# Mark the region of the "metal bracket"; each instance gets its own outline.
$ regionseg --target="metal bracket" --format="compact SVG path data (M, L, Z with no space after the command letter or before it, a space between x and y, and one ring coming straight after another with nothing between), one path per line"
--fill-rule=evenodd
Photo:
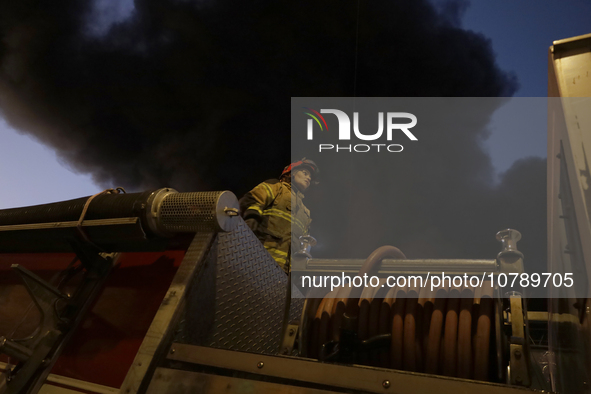
M61 319L58 315L59 301L67 301L70 297L22 266L14 263L11 267L15 273L17 273L23 281L28 292L41 313L42 318L40 328L41 333L39 333L34 337L39 337L43 332L59 325ZM39 341L39 338L35 339L31 339L28 345L33 346Z
M384 394L447 393L512 394L523 394L528 392L522 388L463 379L370 367L350 366L321 362L305 358L281 357L174 343L173 347L176 351L167 355L168 360L187 363L185 368L196 369L200 366L213 367L224 372L222 376L240 376L247 380L241 387L252 388L252 382L261 381L283 384L286 392L297 393L300 387L312 387L316 389L315 393L328 392L355 392ZM197 383L193 392L217 393L224 390L227 386L236 387L234 382L228 382L218 387L192 380ZM146 392L159 394L163 392L156 387L152 387ZM153 386L159 375L155 375ZM317 390L320 385L323 390Z
M6 379L0 386L0 394L24 393L32 394L38 391L74 330L98 294L113 265L115 255L106 255L98 254L79 246L77 250L79 259L86 270L84 277L72 296L63 293L57 288L39 277L22 266L15 264L11 268L22 280L26 289L41 315L41 322L34 334L29 338L18 340L0 337L0 353L4 353L19 361L15 368L8 372Z
M529 354L526 343L524 318L521 295L515 292L509 293L509 299L511 315L511 325L510 352L510 384L528 387L531 385L531 381L528 362L529 358Z
M299 324L295 323L291 323L293 324L288 324L284 337L281 348L281 354L286 355L292 355L298 335Z

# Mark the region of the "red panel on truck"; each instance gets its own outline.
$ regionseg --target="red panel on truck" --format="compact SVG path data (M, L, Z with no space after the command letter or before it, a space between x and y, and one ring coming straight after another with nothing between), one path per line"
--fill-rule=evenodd
M109 276L101 293L89 312L78 327L53 368L51 373L107 386L119 388L163 299L184 256L185 251L154 252L123 253L117 266ZM0 335L11 335L15 338L29 334L36 326L39 315L31 299L17 276L9 272L11 264L20 264L44 279L50 281L58 277L58 273L67 267L75 258L74 254L60 253L46 254L0 254L0 315L7 319L0 319ZM68 292L68 286L64 286L61 291Z

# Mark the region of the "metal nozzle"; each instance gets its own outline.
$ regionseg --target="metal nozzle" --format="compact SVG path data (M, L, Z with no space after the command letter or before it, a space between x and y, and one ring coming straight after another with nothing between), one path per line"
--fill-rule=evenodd
M316 245L317 243L316 239L314 237L310 236L300 236L299 239L299 249L296 253L296 255L305 256L309 258L313 258L312 257L310 253L311 247Z
M502 246L502 250L499 254L513 253L514 254L523 255L517 248L517 243L521 238L521 234L518 230L510 229L500 230L496 235L496 239L501 242Z

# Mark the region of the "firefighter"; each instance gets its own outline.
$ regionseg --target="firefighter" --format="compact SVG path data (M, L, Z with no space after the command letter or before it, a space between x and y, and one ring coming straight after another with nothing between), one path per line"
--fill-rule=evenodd
M245 221L277 263L285 272L289 274L292 238L297 241L299 237L308 234L311 221L310 212L303 203L304 193L312 183L316 184L319 172L317 165L312 161L304 158L285 167L279 179L272 179L261 183L241 198L240 203L241 212Z

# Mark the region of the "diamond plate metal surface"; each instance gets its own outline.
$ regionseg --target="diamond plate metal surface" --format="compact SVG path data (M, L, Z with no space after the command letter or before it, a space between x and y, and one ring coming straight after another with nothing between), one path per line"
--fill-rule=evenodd
M287 285L287 277L283 271L275 262L241 218L234 231L226 233L219 233L203 268L192 287L187 303L185 318L176 340L185 343L226 349L277 355L280 346L284 315Z
M296 286L292 285L292 290L290 306L289 317L288 323L297 323L299 324L301 317L305 301L305 297L304 297Z

